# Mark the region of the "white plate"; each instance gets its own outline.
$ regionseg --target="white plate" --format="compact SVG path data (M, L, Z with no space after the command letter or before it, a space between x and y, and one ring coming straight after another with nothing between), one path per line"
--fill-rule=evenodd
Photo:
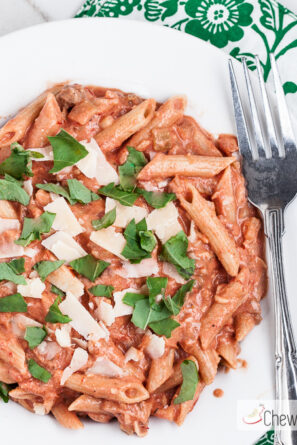
M15 112L47 87L49 83L66 80L117 87L162 100L171 95L185 93L189 100L188 113L194 116L209 130L215 133L235 131L232 110L226 56L220 51L198 39L174 30L133 21L103 18L105 19L78 19L41 25L0 38L1 67L0 74L0 117L6 116ZM195 408L180 428L166 421L155 419L151 420L149 435L140 441L143 445L152 444L198 443L208 445L226 444L231 445L250 445L261 436L261 432L240 432L236 426L236 400L263 397L273 398L273 332L272 301L268 297L263 303L263 322L255 328L242 345L241 357L248 361L248 369L241 369L218 375L214 384L206 388ZM38 417L11 402L6 405L0 402L1 441L10 440L13 445L19 441L24 445L35 443L46 444L80 445L86 443L128 444L137 440L122 433L116 423L104 425L87 422L84 431L74 432L62 429L50 416ZM296 224L297 218L297 203L290 208L287 217L287 235L285 239L285 249L288 284L288 289L294 299L295 270L297 246ZM220 399L213 398L212 391L216 388L222 388L226 394ZM291 301L293 322L297 322L297 302Z

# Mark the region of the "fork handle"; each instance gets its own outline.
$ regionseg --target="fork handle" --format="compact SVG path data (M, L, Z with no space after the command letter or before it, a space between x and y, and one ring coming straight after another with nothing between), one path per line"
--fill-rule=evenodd
M284 231L284 214L283 209L279 208L265 210L264 215L264 221L265 233L268 239L270 255L274 295L275 330L275 412L278 416L284 413L296 414L296 407L293 407L289 400L293 400L297 401L297 359L295 342L289 310L285 284L284 274L282 244L282 238ZM297 445L297 432L290 429L281 430L278 424L274 422L275 437L274 442L275 445Z

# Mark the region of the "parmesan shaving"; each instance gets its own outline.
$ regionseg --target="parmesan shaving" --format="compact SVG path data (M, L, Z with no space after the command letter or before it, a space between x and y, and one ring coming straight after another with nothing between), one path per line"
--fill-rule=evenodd
M150 333L149 336L150 337L148 346L146 347L146 351L150 356L152 359L156 359L161 357L164 353L165 349L165 342L164 338Z
M96 314L99 320L103 321L107 326L111 326L114 322L115 320L115 316L113 306L102 299L100 299L98 305L98 307L96 311Z
M157 260L152 258L143 259L139 264L132 264L127 261L123 262L122 269L116 271L117 274L125 278L134 278L147 277L153 275L158 274L159 268Z
M69 366L64 369L61 379L61 385L64 385L71 375L86 365L88 360L88 353L83 349L79 347L74 351L74 352Z
M122 368L121 368L114 363L108 359L103 357L98 357L92 367L87 370L85 374L93 374L105 376L110 377L120 377L124 375L125 373Z
M115 317L123 316L125 315L129 315L133 313L133 307L130 306L122 302L123 299L126 293L138 293L139 291L133 288L128 288L121 291L113 293L113 296L115 304L114 309L114 313Z
M90 240L101 247L122 259L125 259L121 254L125 246L126 242L124 236L120 233L116 232L114 227L110 226L110 227L96 231L91 232Z
M169 239L183 229L178 221L178 210L172 202L169 202L164 208L158 209L153 210L149 215L147 219L147 224L148 230L153 230L156 234L163 244Z
M72 236L76 236L84 231L83 227L79 223L68 205L64 197L59 197L44 207L44 210L56 214L52 227L55 230L64 231L68 233Z
M28 297L37 299L41 299L42 298L42 294L46 287L44 283L42 282L40 278L28 278L26 279L27 283L26 285L17 285L17 292L21 294L24 297Z
M66 232L62 231L58 231L52 235L42 241L41 243L45 248L49 250L60 260L64 260L68 262L87 255L87 252Z
M105 211L106 213L116 207L116 219L113 225L117 227L125 228L129 223L133 219L135 219L136 224L148 216L148 212L145 208L137 206L125 206L116 201L112 199L107 197L105 203Z
M0 234L8 230L19 230L20 228L20 223L18 219L14 219L0 218Z

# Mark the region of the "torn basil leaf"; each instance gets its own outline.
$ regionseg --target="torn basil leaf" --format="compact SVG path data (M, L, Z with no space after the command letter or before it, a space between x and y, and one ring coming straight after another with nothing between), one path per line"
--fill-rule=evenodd
M140 233L147 232L151 233L147 229L147 225L145 219L141 220L140 222L136 224L134 219L129 223L124 232L124 236L126 240L126 245L121 253L125 258L129 259L130 262L134 264L139 263L143 259L151 257L151 253L141 247L141 238ZM150 248L154 248L153 243L150 243ZM146 242L146 248L148 248L148 244Z
M67 182L69 189L70 197L72 201L74 201L78 202L82 204L87 204L91 202L96 200L101 199L98 195L90 190L86 187L79 181L76 179L68 179Z
M27 304L24 299L22 295L18 293L15 294L0 298L0 313L20 312L21 313L27 312Z
M113 209L106 213L101 219L93 220L92 221L92 225L95 230L100 230L104 228L106 228L110 226L115 222L116 218L116 208L113 208Z
M58 306L61 300L59 296L58 296L50 307L48 312L45 318L45 321L51 323L63 323L63 324L71 322L71 318L66 315L62 314L62 313Z
M16 284L21 284L26 285L26 281L24 277L25 276L20 275L20 273L24 272L24 267L19 266L21 264L19 260L12 260L11 262L7 263L0 263L0 281L5 280L10 281ZM24 261L21 263L24 264ZM24 260L23 258L20 260Z
M0 200L16 201L17 202L21 203L23 205L28 205L30 200L30 197L26 192L17 182L13 182L9 180L5 179L0 179Z
M75 164L80 160L84 158L89 154L85 147L81 144L67 132L62 129L57 135L52 137L47 137L53 149L54 165L50 172L51 173L56 173L65 168L66 167L71 166Z
M19 239L15 241L15 243L24 246L28 246L32 241L41 239L41 234L49 232L51 228L56 215L53 213L48 212L44 212L40 217L36 218L24 218L23 229L21 235Z
M167 319L172 315L170 313L164 305L161 310L157 311L152 308L148 298L136 301L131 321L132 321L134 325L142 329L146 329L151 323Z
M98 193L104 196L109 197L116 200L125 206L132 206L135 202L138 197L138 195L139 194L128 191L123 190L120 186L117 186L113 183L112 183L100 188L98 191Z
M29 151L30 150L25 150L19 143L15 142L10 145L11 152L10 156L3 161L0 165L0 175L7 174L16 179L23 179L24 176L33 176L32 167L32 162L31 158L36 156Z
M37 263L33 266L33 269L37 271L42 281L45 281L46 277L53 272L59 268L63 265L65 261L61 260L52 261L48 260L44 260Z
M147 191L143 189L139 188L138 187L135 191L140 195L144 196L143 197L150 206L156 209L159 209L165 207L169 202L175 200L177 196L173 193L159 192Z
M189 400L193 400L197 387L199 380L198 370L196 365L194 361L190 360L185 360L180 364L181 368L183 380L178 397L174 399L174 404L179 404L185 402Z
M62 298L63 297L66 295L65 292L60 289L54 285L51 285L50 291L55 294Z
M28 369L31 375L35 378L45 383L46 383L50 380L51 376L51 373L44 368L39 365L32 359L31 358L28 362Z
M75 204L76 202L76 200L71 199L71 198L68 192L65 188L58 184L52 183L48 183L44 184L36 184L36 187L40 189L44 190L51 193L56 193L54 194L60 195L67 199L71 205Z
M149 293L149 300L151 307L152 307L157 310L161 307L160 302L163 302L164 293L168 283L168 278L164 277L148 277L146 281ZM160 301L156 301L156 297L157 297L160 296Z
M155 322L150 323L149 326L157 335L161 336L165 336L166 338L170 338L173 330L177 328L177 327L181 325L175 320L171 318L167 318L167 319L161 321Z
M103 271L111 264L102 260L98 260L89 254L85 256L72 261L69 264L75 271L89 279L90 281L94 282L103 272Z
M25 259L23 257L21 258L20 258L12 260L8 263L7 263L12 271L16 274L20 274L25 272L25 266L24 268L25 263ZM22 284L21 282L20 284Z
M157 243L156 239L152 232L152 231L147 230L145 231L141 231L139 232L140 246L142 249L150 253L153 251Z
M4 403L8 403L9 399L9 392L17 386L16 384L7 384L3 382L0 381L0 399L2 399Z
M161 261L166 261L174 265L177 271L183 278L188 279L193 275L195 268L195 260L188 257L187 255L188 241L187 237L183 231L180 231L178 234L172 237L163 245L160 257Z
M128 191L132 191L135 187L136 183L136 179L139 172L147 163L147 161L143 153L137 150L132 147L127 147L129 154L125 163L119 166L119 170L120 184L123 190Z
M26 330L24 338L28 343L30 349L34 349L36 347L40 344L41 344L47 335L47 332L45 328L42 328L33 326L31 327L27 327Z
M166 306L170 312L174 315L178 315L184 303L185 297L187 293L191 291L195 283L195 280L190 280L179 288L179 289L176 293L172 298L169 296L164 298L164 301Z
M100 285L96 285L90 288L89 287L89 292L98 297L103 297L112 298L112 294L114 290L114 287L109 285L104 285L98 284Z
M124 303L130 306L135 307L135 304L139 301L145 299L147 299L147 295L130 292L127 292L122 300L123 302Z

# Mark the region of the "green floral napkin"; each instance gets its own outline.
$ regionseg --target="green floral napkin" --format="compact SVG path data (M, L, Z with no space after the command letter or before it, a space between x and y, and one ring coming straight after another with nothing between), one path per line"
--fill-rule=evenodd
M246 56L250 70L255 70L254 54L259 54L263 69L265 80L270 82L271 72L269 53L273 52L277 59L283 81L283 85L291 111L297 122L297 16L274 0L135 0L87 0L75 17L115 17L149 21L189 33L222 49L227 53L239 60L242 56Z
M255 54L259 55L264 74L265 81L270 82L271 72L269 53L274 53L278 63L283 81L283 85L292 113L297 120L297 16L274 0L132 0L87 0L78 12L76 17L114 17L148 21L189 33L222 49L228 54L239 60L244 55L247 59L248 66L251 70L255 70ZM274 445L274 431L269 431L254 445Z

